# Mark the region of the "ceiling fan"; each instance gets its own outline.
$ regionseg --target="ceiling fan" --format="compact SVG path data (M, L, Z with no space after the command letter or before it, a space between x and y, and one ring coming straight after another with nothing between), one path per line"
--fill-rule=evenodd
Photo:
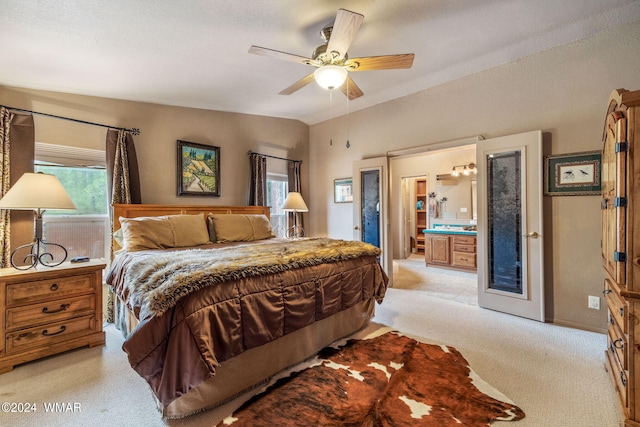
M313 81L325 88L332 89L339 87L350 101L363 95L362 91L349 76L349 72L376 70L403 69L411 68L414 58L414 54L403 54L363 57L359 58L349 58L347 52L364 18L364 15L339 8L333 26L324 27L320 33L325 43L317 47L310 58L253 45L249 48L249 53L266 56L316 67L314 71L278 93L282 95L290 95Z

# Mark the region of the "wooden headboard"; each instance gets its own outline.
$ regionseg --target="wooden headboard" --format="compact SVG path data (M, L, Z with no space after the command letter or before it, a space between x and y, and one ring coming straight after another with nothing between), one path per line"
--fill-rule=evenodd
M195 214L204 213L206 218L207 213L222 214L263 214L270 218L270 208L262 206L219 206L197 205L173 205L151 204L113 204L113 223L114 221L113 231L117 230L121 227L119 217L131 218L147 216L158 216L182 214Z

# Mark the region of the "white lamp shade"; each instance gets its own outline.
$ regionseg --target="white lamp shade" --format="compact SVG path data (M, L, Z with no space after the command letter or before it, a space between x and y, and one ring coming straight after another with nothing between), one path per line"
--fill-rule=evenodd
M299 192L289 192L282 208L283 211L304 212L308 212L308 208Z
M332 89L340 87L345 81L349 72L344 68L339 66L333 65L325 65L318 68L314 71L314 77L317 83L322 87L326 89Z
M75 205L62 185L56 176L42 173L25 173L14 185L0 201L0 209L28 210L49 209L76 209Z

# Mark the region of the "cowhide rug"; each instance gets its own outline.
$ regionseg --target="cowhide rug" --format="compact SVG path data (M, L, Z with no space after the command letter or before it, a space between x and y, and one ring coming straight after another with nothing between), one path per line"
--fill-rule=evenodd
M470 368L461 354L453 347L423 343L397 333L388 332L375 338L349 341L341 348L326 348L320 352L312 366L281 379L263 393L255 397L218 425L221 426L390 426L485 426L495 420L520 420L526 415L517 405L492 398L478 389L488 387Z

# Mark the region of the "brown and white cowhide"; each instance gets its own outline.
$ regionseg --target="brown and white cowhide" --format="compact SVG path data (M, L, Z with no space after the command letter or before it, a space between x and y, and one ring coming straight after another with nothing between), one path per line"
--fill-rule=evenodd
M514 404L501 401L482 393L476 385L483 382L473 373L464 357L453 347L421 343L409 337L389 332L371 339L351 340L341 348L326 348L320 352L314 365L277 382L265 392L253 398L219 425L244 426L377 426L485 426L495 420L520 420L526 415Z

